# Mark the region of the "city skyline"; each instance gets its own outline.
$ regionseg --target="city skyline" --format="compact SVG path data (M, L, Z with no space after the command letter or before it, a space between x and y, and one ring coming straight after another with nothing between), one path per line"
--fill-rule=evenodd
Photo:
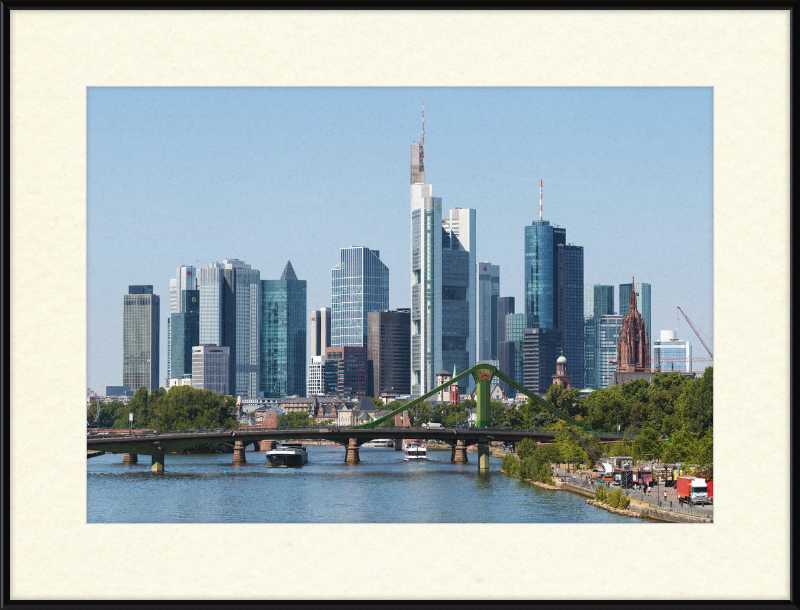
M500 295L523 300L523 228L538 217L538 179L544 179L543 219L570 229L569 241L584 247L584 283L620 286L635 276L653 286L652 336L677 327L679 337L695 344L693 335L676 310L680 304L700 330L712 338L712 126L711 89L179 89L89 89L88 252L88 386L121 383L122 319L119 298L128 284L153 284L154 293L166 298L176 266L202 266L234 256L274 278L288 259L308 282L307 324L312 310L330 306L330 261L341 248L360 243L379 251L391 273L389 310L410 306L410 262L408 204L408 146L420 138L420 101L426 99L426 178L447 207L477 210L477 258L501 266ZM356 194L338 176L350 174L360 182ZM311 227L307 243L292 230ZM237 220L233 222L209 222L212 214ZM136 248L142 234L151 237L147 248ZM167 354L166 332L161 332L161 354ZM161 358L160 382L166 377L166 358ZM311 181L297 168L314 168ZM162 307L163 328L170 312ZM126 227L109 233L100 227ZM680 261L669 255L680 250Z

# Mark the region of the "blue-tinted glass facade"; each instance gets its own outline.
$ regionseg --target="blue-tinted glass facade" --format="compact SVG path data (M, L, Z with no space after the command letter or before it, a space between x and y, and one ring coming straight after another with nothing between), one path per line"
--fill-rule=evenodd
M171 361L170 372L176 380L192 373L192 348L199 345L199 313L196 311L188 313L172 313L170 319L171 333L170 337L171 345L170 355Z
M261 280L261 291L260 385L263 396L267 398L283 398L290 395L304 396L306 391L306 346L307 330L305 320L307 301L306 280L282 279L280 280Z
M656 372L678 372L684 373L692 371L692 351L691 346L688 341L675 339L666 341L656 341L653 346L653 359L652 370Z
M600 375L598 367L599 363L597 349L598 329L601 316L614 314L614 285L584 285L584 383L582 387L596 389Z
M598 327L598 345L597 349L598 357L598 370L599 374L597 382L597 389L601 389L606 388L613 384L613 376L617 366L617 353L619 334L622 322L624 316L618 315L606 315L600 317L600 321Z
M525 308L524 313L531 315L531 327L542 328L555 328L557 323L556 301L558 288L556 262L558 244L564 245L566 241L566 229L551 226L549 221L536 221L525 227Z
M331 346L347 346L366 347L368 327L367 314L372 311L389 310L389 270L379 258L379 251L363 247L341 248L340 261L331 271L332 301L332 321Z

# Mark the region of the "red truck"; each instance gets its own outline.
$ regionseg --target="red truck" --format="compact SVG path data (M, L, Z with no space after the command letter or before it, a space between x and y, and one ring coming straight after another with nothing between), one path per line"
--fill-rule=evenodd
M704 479L690 476L681 476L677 478L676 485L677 496L681 506L685 501L692 505L708 503L709 497L709 489Z
M708 500L711 501L713 500L713 480L708 480L707 483L707 490Z

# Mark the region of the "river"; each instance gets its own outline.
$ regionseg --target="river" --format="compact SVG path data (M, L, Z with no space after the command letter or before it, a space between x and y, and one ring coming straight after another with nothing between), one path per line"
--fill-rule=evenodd
M641 519L624 517L586 504L584 497L567 492L545 490L500 473L500 459L491 457L489 473L478 474L476 453L469 453L469 464L451 464L449 451L428 450L428 461L404 462L402 452L384 448L360 448L361 464L345 465L343 446L309 446L309 462L301 468L268 468L263 452L246 451L247 464L232 465L232 454L166 455L164 474L150 473L151 457L141 454L138 464L124 465L120 454L107 454L87 460L87 519L89 523L522 523L647 523Z

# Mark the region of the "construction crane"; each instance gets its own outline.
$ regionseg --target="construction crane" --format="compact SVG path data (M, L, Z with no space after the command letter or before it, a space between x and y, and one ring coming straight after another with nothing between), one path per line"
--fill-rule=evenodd
M598 466L602 466L606 473L612 471L610 460L602 456L593 446L586 442L580 435L573 431L571 427L567 426L567 430L571 433L587 453L591 460Z
M692 329L697 337L708 353L713 361L713 355L711 351L701 337L698 331L691 321L682 309L678 305L678 309Z

